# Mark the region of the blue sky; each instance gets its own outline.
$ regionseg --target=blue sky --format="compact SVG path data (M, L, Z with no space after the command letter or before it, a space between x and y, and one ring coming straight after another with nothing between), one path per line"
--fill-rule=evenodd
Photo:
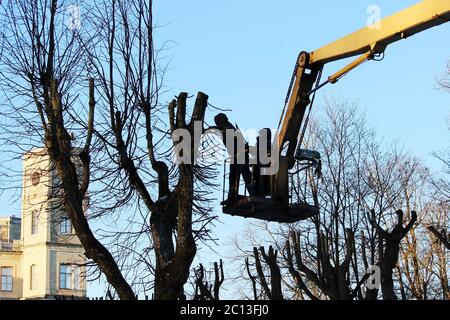
M154 2L154 15L159 26L157 30L157 47L167 42L168 46L164 54L168 67L164 84L166 91L161 99L167 101L182 90L193 94L200 90L210 95L210 103L222 108L232 109L228 116L243 129L276 128L294 63L299 51L311 51L366 25L368 16L367 9L370 5L378 5L383 17L414 4L419 0L392 1L388 0L305 1L231 0L224 1L198 0L165 0ZM445 70L450 54L450 23L427 31L388 47L385 58L382 62L369 62L351 73L334 86L328 86L320 91L315 107L320 109L321 102L326 97L336 97L359 102L360 108L366 112L370 125L375 127L378 133L388 141L396 140L413 153L426 161L437 171L438 165L431 156L431 152L442 150L449 146L449 135L447 121L449 115L450 95L436 89L436 80ZM221 216L221 221L214 230L221 244L227 243L231 236L243 229L249 221L238 218ZM1 214L20 214L20 204L12 205L5 194L0 196ZM227 255L229 246L215 247L218 252L214 254L206 248L200 252L200 258L206 261ZM340 67L343 63L335 63L326 67L324 75L328 75ZM209 114L210 123L214 113ZM93 287L89 292L98 292Z
M380 7L382 16L386 16L418 2L417 0L387 1L348 0L344 2L328 1L267 1L259 0L231 1L156 1L154 10L157 21L161 26L158 30L158 41L173 41L166 55L171 58L165 84L170 91L168 99L179 91L195 92L201 90L208 94L212 104L233 109L230 118L244 128L276 127L290 76L298 52L302 50L311 51L364 26L368 17L367 8L374 4ZM450 23L427 31L388 47L385 58L382 62L371 62L354 71L336 85L327 87L320 92L320 98L334 96L359 101L361 108L367 112L368 118L381 134L390 140L399 139L406 147L421 156L427 157L430 152L445 148L449 142L446 121L449 110L449 95L435 90L435 80L443 72L450 57ZM341 63L329 64L325 70L325 76L338 69Z
M368 18L367 8L372 5L379 5L383 18L418 2L414 0L393 1L387 0L305 1L291 0L285 1L247 0L212 1L208 0L180 1L156 1L154 11L157 22L161 26L157 32L159 44L169 40L166 56L170 61L165 83L168 100L182 90L193 94L200 90L210 95L210 104L233 110L228 116L244 130L277 127L288 84L297 55L302 50L311 51L365 26ZM387 143L396 141L414 154L423 159L436 171L440 168L430 153L449 147L449 133L447 124L450 108L450 95L436 89L436 79L443 73L450 58L450 24L431 29L388 47L383 61L367 63L355 70L333 86L328 86L320 91L314 108L319 109L324 98L337 98L358 101L361 111L365 111L370 124ZM222 246L215 248L217 255L206 249L200 251L199 257L205 263L220 256L229 256L233 248L227 245L233 236L240 233L251 221L222 215L217 208L221 221L214 230ZM328 64L323 75L328 75L342 67L344 62Z

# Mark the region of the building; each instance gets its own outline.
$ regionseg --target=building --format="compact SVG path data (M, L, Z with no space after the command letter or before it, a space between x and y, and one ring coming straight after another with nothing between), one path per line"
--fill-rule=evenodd
M44 149L38 148L25 154L23 161L21 218L13 217L0 218L0 299L54 299L63 296L86 298L85 260L84 251L79 240L73 231L72 225L61 206L61 194L57 176L54 168Z

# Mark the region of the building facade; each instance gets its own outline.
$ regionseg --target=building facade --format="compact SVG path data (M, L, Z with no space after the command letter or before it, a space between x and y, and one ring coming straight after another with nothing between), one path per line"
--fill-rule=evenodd
M86 261L81 243L73 231L71 223L63 209L61 193L57 176L53 165L44 149L38 148L26 153L23 160L23 170L21 218L12 217L0 218L0 299L51 299L67 296L78 298L86 298L86 290L85 267Z

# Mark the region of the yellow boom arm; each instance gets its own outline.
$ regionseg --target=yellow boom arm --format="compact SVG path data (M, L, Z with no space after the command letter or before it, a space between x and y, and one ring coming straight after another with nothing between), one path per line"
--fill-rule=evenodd
M415 5L381 20L378 26L373 25L361 29L323 47L309 53L303 52L299 55L298 64L294 85L287 105L281 129L278 138L278 144L288 162L292 165L294 155L298 142L298 136L305 111L310 103L309 97L317 78L320 69L327 63L357 55L362 55L354 61L328 78L326 83L334 83L345 74L365 61L372 59L375 54L382 53L389 44L411 36L417 33L449 21L450 17L450 0L423 0Z
M377 25L368 26L314 51L309 54L309 64L319 63L323 64L375 50L381 52L390 44L399 40L404 39L422 31L449 21L450 17L450 0L423 0L417 4L384 19Z

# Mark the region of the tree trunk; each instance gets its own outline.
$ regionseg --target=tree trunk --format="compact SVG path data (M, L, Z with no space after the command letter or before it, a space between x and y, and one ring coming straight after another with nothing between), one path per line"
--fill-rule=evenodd
M60 97L57 80L52 80L51 87L51 105L52 115L49 116L49 130L46 130L46 147L50 158L56 166L57 175L61 181L61 190L59 190L64 208L68 215L72 223L76 233L85 251L86 257L93 260L99 267L106 277L108 282L112 285L119 295L120 299L128 300L132 300L136 299L132 289L123 276L110 252L96 239L90 228L83 209L83 201L89 180L82 181L81 186L76 168L72 159L74 152L71 145L71 138L64 126ZM89 163L83 163L84 170L88 170Z

